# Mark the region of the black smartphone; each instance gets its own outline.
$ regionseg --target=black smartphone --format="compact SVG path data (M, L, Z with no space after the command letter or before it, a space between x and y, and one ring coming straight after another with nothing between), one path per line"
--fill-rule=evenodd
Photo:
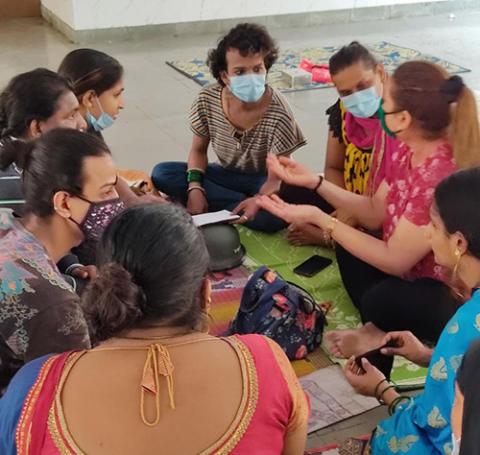
M395 342L391 341L385 345L373 350L366 353L355 358L355 362L358 367L364 372L365 372L362 365L361 359L366 358L370 363L381 371L389 381L393 364L394 356L387 356L381 353L381 350L388 347L395 347L397 346Z
M308 259L298 266L293 270L296 274L307 277L312 277L324 269L332 264L332 260L318 255L314 255Z

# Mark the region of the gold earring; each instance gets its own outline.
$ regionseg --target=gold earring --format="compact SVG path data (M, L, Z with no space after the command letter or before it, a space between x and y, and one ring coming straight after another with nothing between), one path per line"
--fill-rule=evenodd
M210 328L211 314L210 316L211 305L211 301L212 301L211 297L208 297L206 301L203 318L201 330L204 333L209 333Z
M453 269L453 274L452 272L453 277L456 277L457 275L460 262L462 256L461 251L457 248L454 253L457 259Z

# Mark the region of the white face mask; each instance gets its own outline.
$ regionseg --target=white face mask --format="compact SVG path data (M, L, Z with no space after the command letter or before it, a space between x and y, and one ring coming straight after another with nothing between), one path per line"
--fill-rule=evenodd
M451 455L459 455L460 452L461 438L457 439L456 438L454 434L452 432L452 450Z

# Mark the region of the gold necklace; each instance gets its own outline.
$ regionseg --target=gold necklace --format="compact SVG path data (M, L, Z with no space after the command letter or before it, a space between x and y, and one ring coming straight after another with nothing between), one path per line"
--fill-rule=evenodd
M153 342L146 346L109 346L99 347L89 352L132 350L136 351L143 350L147 350L147 355L143 369L142 380L140 384L140 410L141 418L144 424L150 427L157 425L160 420L160 376L166 378L170 409L175 409L173 374L174 367L168 349L174 347L178 347L205 341L220 340L218 338L197 332L187 332L186 335L199 335L193 339L187 339L166 345L156 343L155 341L177 338L185 335L174 335L151 337L117 337L118 339L148 341ZM151 421L146 417L145 408L145 400L148 392L152 395L155 403L155 416Z
M140 340L158 340L174 338L181 337L189 335L198 334L200 334L200 332L192 331L188 331L184 332L180 332L175 334L164 335L154 336L155 335L149 336L128 336L121 337L119 336L113 338L117 339L121 339Z
M192 344L196 342L212 340L218 340L218 338L210 335L195 331L196 332L186 332L182 334L159 336L155 336L147 337L149 336L137 337L115 337L110 340L120 340L143 341L151 341L153 342L165 340L183 338L189 335L191 336L195 335L195 338L191 339L180 340L174 343L169 343L166 345L173 347L185 345ZM106 350L127 349L139 349L146 348L146 346L111 346L107 345L101 345L92 350L95 351Z

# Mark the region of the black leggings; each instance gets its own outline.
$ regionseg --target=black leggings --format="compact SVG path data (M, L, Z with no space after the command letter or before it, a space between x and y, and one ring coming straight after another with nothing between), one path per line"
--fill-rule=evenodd
M354 304L360 312L363 323L371 322L384 331L409 330L422 340L433 342L437 341L444 327L459 307L460 303L452 293L449 287L439 281L427 278L410 281L389 275L353 256L339 245L336 245L336 253L342 279L345 287ZM334 209L330 204L313 191L303 188L282 184L280 195L286 202L313 205L318 207L327 213L332 213Z
M371 322L385 332L409 330L418 338L422 340L436 343L443 329L459 307L460 303L455 297L448 286L441 282L430 278L424 278L411 281L388 275L354 256L337 244L336 254L343 282L346 289L354 304L360 312L363 323Z

